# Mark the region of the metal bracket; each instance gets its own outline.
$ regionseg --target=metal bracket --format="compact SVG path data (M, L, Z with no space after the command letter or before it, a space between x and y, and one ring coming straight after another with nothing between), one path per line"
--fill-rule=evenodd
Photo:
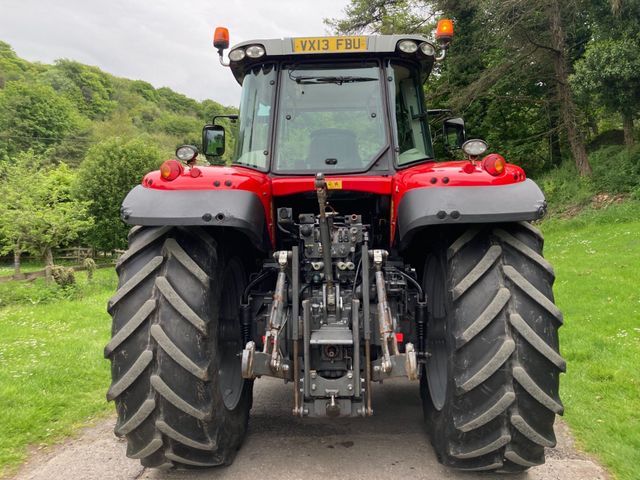
M418 380L417 356L413 344L407 343L405 347L405 353L392 355L390 356L389 360L391 367L385 371L384 367L384 358L378 359L372 362L373 368L373 381L381 381L388 378L397 377L406 377L410 380Z
M275 370L271 367L271 355L266 353L256 351L255 344L252 340L246 346L242 353L242 363L241 365L242 377L248 379L254 379L261 376L269 376L279 378L286 380L292 380L292 369L288 360L282 360L279 369Z

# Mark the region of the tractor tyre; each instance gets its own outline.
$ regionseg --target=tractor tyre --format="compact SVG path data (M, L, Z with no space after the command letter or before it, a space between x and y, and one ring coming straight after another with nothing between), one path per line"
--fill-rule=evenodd
M105 356L111 360L112 382L107 394L107 400L115 400L117 415L115 434L127 438L127 456L138 459L145 467L172 468L208 467L231 463L245 435L251 402L252 382L242 379L239 353L242 348L238 309L246 280L245 269L241 261L221 245L204 228L134 227L129 234L129 248L120 258L116 267L119 279L118 292L110 299L108 309L113 318L111 342L105 347Z
M544 463L544 448L556 445L553 427L556 414L563 414L563 406L559 398L559 375L567 367L559 352L557 331L564 318L554 303L552 288L554 277L553 267L542 257L543 237L535 227L523 222L515 224L471 226L451 242L444 243L426 258L423 273L423 284L430 303L427 334L427 359L421 380L421 395L433 446L441 463L462 470L516 472Z

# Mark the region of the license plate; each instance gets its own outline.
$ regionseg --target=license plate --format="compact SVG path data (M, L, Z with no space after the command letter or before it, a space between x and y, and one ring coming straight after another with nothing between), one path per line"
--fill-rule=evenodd
M319 37L297 38L293 39L293 49L295 53L334 53L339 52L343 53L365 51L367 50L367 37L363 36L350 36L348 37Z

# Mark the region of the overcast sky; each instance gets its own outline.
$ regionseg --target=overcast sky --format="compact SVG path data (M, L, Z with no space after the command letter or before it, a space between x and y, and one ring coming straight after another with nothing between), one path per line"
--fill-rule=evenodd
M105 0L0 0L0 39L12 45L18 55L29 60L50 63L57 58L68 58L99 67L117 76L145 80L157 87L166 86L199 100L209 98L226 105L238 105L240 90L229 69L220 66L212 41L214 27L220 25L230 29L231 44L252 39L320 35L328 33L323 23L324 18L341 16L349 0Z

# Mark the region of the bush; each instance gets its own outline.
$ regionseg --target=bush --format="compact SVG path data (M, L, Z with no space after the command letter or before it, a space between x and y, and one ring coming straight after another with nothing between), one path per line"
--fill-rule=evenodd
M604 192L615 194L620 193L629 193L638 187L640 180L640 145L630 149L622 146L609 146L598 150L591 154L590 159L593 171L592 179L594 187L597 193Z
M92 147L80 167L78 178L78 195L82 200L90 201L89 212L95 220L95 224L86 237L91 245L102 251L109 251L125 247L129 227L120 220L120 206L127 193L140 182L145 174L158 168L162 159L162 153L155 145L140 139L128 140L113 138L102 142Z
M543 191L551 211L561 211L570 206L581 206L589 203L594 193L594 189L590 178L580 177L573 163L566 161L562 166L551 171L536 179L537 182Z
M565 162L561 167L553 170L536 179L545 194L551 210L562 211L569 207L588 205L595 194L604 193L613 195L624 194L630 194L632 198L640 199L640 145L629 149L623 146L606 146L591 153L589 158L593 171L592 177L587 178L579 176L573 163L569 161Z
M70 286L75 285L75 273L74 269L70 267L60 266L53 266L51 269L51 273L55 282L61 287L65 288Z
M93 280L93 276L96 269L97 268L96 263L92 258L86 258L83 262L83 266L85 267L87 275L87 281L90 282Z

